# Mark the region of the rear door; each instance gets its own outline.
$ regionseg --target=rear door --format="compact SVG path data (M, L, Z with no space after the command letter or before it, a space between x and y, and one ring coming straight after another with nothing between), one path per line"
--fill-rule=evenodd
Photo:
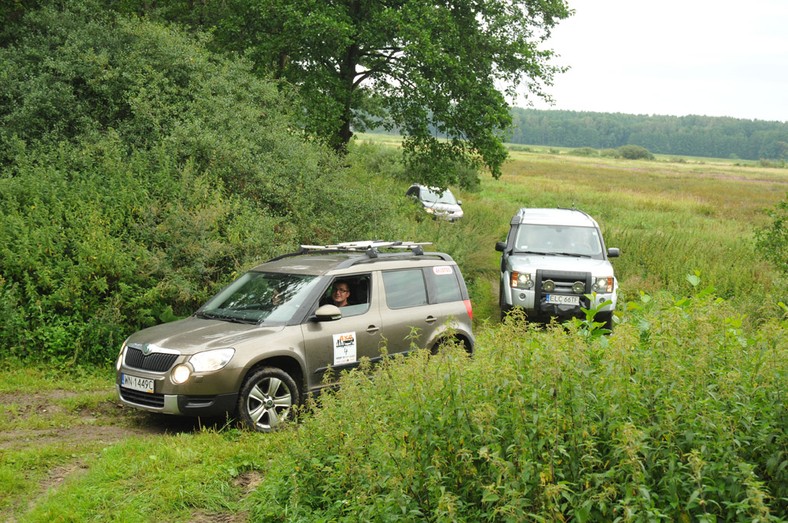
M445 330L459 319L467 320L464 330L471 331L470 320L464 299L459 273L456 266L452 264L391 270L382 272L383 288L385 295L381 301L381 312L386 321L383 327L383 337L388 341L389 353L410 351L414 343L416 348L431 348Z

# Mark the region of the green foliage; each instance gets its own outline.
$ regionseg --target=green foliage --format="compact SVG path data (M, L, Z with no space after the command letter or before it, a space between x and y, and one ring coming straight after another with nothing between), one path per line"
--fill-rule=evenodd
M586 156L588 157L599 156L599 151L593 148L589 147L584 147L580 148L574 149L568 153L575 156Z
M637 160L642 159L649 160L653 160L654 156L645 148L641 146L633 145L625 145L618 148L618 151L621 157L625 159Z
M0 323L0 346L5 353L27 361L50 361L64 364L109 362L126 335L142 327L188 314L239 271L301 243L338 241L347 237L390 237L403 210L400 199L380 197L394 187L375 187L364 170L348 171L324 148L305 139L296 129L292 109L298 104L267 81L256 79L246 63L219 58L207 51L200 40L150 21L95 14L95 3L85 0L60 11L48 8L29 12L9 33L14 43L0 50L6 88L0 99L0 293L4 321Z
M254 517L268 521L382 521L391 518L408 521L518 521L524 519L559 521L667 520L778 521L786 509L785 406L781 399L786 367L786 322L747 329L740 314L706 290L686 297L644 295L629 305L614 336L584 336L574 327L536 331L513 322L483 329L475 357L468 360L461 349L448 350L433 358L422 352L406 360L390 359L370 377L358 371L345 376L338 393L321 396L321 408L303 422L287 456L266 470L267 480L254 494Z
M522 88L543 97L543 88L561 68L549 64L554 52L540 48L552 28L571 13L562 0L512 2L502 6L497 2L456 1L446 5L425 0L369 2L344 1L327 3L308 0L236 0L197 7L192 2L178 1L163 8L148 2L124 2L152 15L198 26L215 34L215 48L247 54L261 73L284 79L297 86L304 101L303 124L307 132L324 140L338 150L345 150L354 132L380 127L395 128L408 137L406 159L422 174L420 181L444 187L459 181L448 176L450 164L461 162L473 168L485 165L496 178L507 155L499 134L512 123L504 94L512 95Z
M774 264L777 268L784 276L788 276L788 196L785 197L775 208L767 211L767 214L772 222L766 226L759 228L756 232L756 244L757 248L767 260Z

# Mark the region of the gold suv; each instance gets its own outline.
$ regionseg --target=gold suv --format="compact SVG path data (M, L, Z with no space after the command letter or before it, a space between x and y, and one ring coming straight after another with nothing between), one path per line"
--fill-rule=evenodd
M474 347L471 303L459 267L448 254L423 251L424 243L367 241L324 246L302 246L300 251L277 257L250 270L220 292L188 318L138 331L123 343L117 362L116 388L122 404L145 410L176 415L209 416L232 414L253 430L270 431L287 419L306 394L332 384L323 378L330 367L333 375L357 366L363 357L374 362L381 359L381 348L384 344L388 354L409 352L415 331L418 346L434 350L449 339L461 342L470 353Z

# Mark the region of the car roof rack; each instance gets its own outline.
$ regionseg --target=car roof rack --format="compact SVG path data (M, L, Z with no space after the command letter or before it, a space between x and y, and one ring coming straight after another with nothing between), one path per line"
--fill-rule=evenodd
M301 253L328 251L333 252L365 252L369 258L377 258L380 252L380 249L409 250L415 255L424 255L423 246L433 244L429 242L390 241L376 240L369 240L365 241L348 242L326 245L301 245Z

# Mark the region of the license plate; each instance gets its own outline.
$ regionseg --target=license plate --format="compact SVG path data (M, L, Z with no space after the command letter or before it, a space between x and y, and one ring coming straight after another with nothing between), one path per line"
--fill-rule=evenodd
M143 392L150 393L154 393L154 380L152 379L143 378L126 374L121 374L121 386L127 388Z
M563 295L547 294L546 299L547 303L553 304L564 305L568 305L579 306L580 302L580 296Z

